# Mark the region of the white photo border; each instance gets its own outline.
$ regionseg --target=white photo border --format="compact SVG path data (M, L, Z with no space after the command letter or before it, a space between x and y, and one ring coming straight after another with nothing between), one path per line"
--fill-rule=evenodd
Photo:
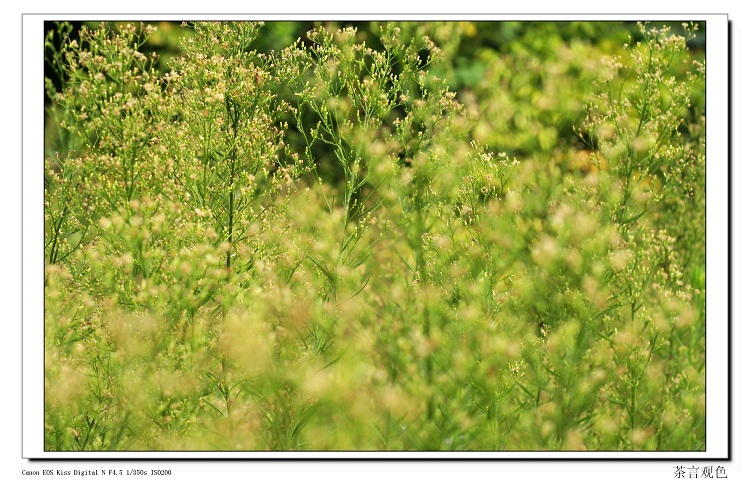
M730 399L729 224L729 169L730 163L729 136L729 24L727 15L666 15L644 14L604 15L533 15L425 14L397 15L369 14L256 15L252 16L176 14L116 15L24 14L22 18L23 82L22 146L23 275L22 284L22 320L23 430L22 457L29 459L266 459L481 459L512 460L524 459L629 460L639 459L684 460L720 460L730 458ZM236 20L418 20L422 21L467 20L600 21L604 20L697 21L706 22L707 98L707 244L706 281L707 305L706 450L702 452L551 452L195 452L45 452L43 443L44 349L43 243L44 98L43 93L44 22L51 20L141 20L145 21Z

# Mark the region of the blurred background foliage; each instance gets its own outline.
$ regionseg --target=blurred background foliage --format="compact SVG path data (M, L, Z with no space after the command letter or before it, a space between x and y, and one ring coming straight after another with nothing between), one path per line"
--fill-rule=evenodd
M450 89L457 93L457 99L471 111L476 122L470 135L478 144L517 157L552 158L566 170L589 171L589 154L573 128L581 123L592 84L604 72L602 58L621 53L624 44L644 40L636 22L597 21L549 22L525 21L457 21L453 22L398 22L405 36L428 36L443 50L444 60L430 70L431 74L445 79ZM357 28L357 40L374 49L382 48L379 38L381 22L270 21L265 24L262 35L253 43L253 48L262 53L278 52L298 39L309 46L306 32L321 26L331 30L349 27ZM144 54L158 53L157 68L160 74L168 73L172 58L179 55L179 39L195 34L192 28L175 21L163 21L150 24L158 28L141 49ZM688 42L691 55L698 60L705 58L705 32L699 28L697 35ZM49 63L45 68L45 76L52 80L59 92L64 80ZM75 39L82 24L95 30L100 22L71 22L70 40ZM695 92L696 106L702 106L705 96L702 89ZM680 33L682 28L679 22L664 22L673 32ZM60 128L48 125L48 141ZM51 21L44 31L55 30ZM63 42L57 34L54 41ZM54 151L53 145L48 143L48 148Z

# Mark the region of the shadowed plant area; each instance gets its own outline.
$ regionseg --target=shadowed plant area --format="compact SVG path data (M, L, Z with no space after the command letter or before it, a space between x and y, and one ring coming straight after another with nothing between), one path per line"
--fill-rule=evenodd
M705 381L705 66L702 24L662 25L610 22L365 22L355 23L254 22L164 23L48 24L44 234L45 242L45 448L49 451L463 450L468 451L698 451L706 448Z

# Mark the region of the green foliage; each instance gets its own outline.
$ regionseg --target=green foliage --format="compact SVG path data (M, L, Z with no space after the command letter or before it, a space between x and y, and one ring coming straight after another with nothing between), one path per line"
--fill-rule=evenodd
M45 447L50 450L697 450L705 449L705 170L704 64L700 52L686 49L699 27L688 25L685 37L648 26L592 23L473 23L469 22L315 25L295 41L301 23L202 22L186 24L84 26L79 33L63 22L47 35L48 62L62 82L59 89L49 79L45 187Z

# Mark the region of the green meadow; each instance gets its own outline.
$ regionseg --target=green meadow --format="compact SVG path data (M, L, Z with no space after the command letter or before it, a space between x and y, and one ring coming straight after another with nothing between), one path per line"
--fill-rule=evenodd
M700 451L706 449L705 25L608 22L372 22L353 23L269 22L47 24L44 201L44 448L50 451Z

